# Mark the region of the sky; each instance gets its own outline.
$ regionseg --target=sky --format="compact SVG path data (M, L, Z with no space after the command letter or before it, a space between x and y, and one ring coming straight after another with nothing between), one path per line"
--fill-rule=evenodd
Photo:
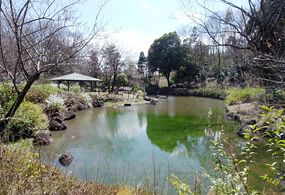
M178 0L109 0L109 1L103 11L102 15L107 25L105 29L109 34L108 42L114 42L119 48L124 50L133 58L138 58L140 52L143 51L146 55L149 48L153 41L161 36L165 33L176 31L183 26L191 24L191 20L186 16L181 6L181 2ZM79 8L81 15L81 19L86 23L90 25L93 22L96 15L96 11L98 6L98 0L86 0ZM202 8L193 1L190 7L192 13L195 14L202 13ZM206 6L215 9L226 9L220 6L222 5L216 3L217 1L213 0L207 2ZM246 0L235 0L235 4L241 2Z

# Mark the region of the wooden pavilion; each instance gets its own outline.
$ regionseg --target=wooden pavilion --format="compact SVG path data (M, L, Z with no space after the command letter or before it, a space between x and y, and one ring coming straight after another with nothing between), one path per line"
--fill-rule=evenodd
M93 91L94 85L94 83L103 81L100 79L95 78L88 76L76 73L73 73L69 74L62 76L51 79L50 80L58 83L58 87L60 88L60 85L62 82L66 82L67 84L68 92L70 88L70 84L76 82L80 83L85 82L89 82L91 86L91 91Z

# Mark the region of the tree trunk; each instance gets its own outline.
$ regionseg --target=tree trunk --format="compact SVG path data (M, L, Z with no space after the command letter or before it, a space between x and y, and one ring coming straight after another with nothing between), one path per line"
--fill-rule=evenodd
M114 90L115 82L116 84L117 73L114 73L113 78L112 84L111 87L111 92L115 91Z
M168 87L170 87L170 73L166 75L166 76Z
M6 114L4 120L0 121L0 133L2 133L6 128L11 120L11 119L15 114L17 110L23 101L26 95L30 89L33 83L38 79L40 75L38 74L35 75L29 79L24 88L20 93L15 101L12 106Z

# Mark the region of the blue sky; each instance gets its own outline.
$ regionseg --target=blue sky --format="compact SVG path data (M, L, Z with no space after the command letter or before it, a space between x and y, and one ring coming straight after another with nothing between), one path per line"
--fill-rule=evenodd
M165 33L174 31L192 22L184 14L179 0L110 0L104 9L103 15L106 22L108 22L106 29L108 32L112 32L109 38L109 41L114 42L129 53L134 58L138 55L141 50L147 53L149 47L154 39L158 38ZM79 9L81 13L81 17L84 22L91 24L96 14L96 8L98 4L98 0L86 0ZM209 1L205 4L213 9L224 9L226 8L216 3L217 1L213 0ZM201 13L202 9L194 1L191 5L191 10L193 14ZM247 0L236 0L234 2L244 2Z

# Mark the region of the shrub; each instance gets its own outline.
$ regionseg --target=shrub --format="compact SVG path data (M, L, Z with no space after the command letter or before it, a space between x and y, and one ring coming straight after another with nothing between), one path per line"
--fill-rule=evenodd
M191 95L195 96L206 97L222 99L225 99L226 95L226 92L222 89L217 88L203 87L205 88L201 88L195 89L191 91Z
M228 94L226 99L225 102L228 105L232 105L234 104L248 102L260 100L264 99L265 95L265 89L257 87L258 88L253 88L247 87L242 89L238 88L235 88L227 90L227 94Z
M0 84L0 105L2 108L3 113L6 113L12 105L16 98L16 94L15 91L14 91L11 83L4 83Z
M45 99L49 97L50 95L62 92L62 89L58 89L57 87L50 84L38 84L33 86L32 86L30 90L26 96L26 100L31 101L29 102L40 103L44 103Z
M47 105L47 107L49 110L49 111L53 112L58 111L63 108L64 104L64 100L65 102L64 97L63 99L60 95L56 94L51 94L53 95L50 95L46 101Z
M80 94L79 99L79 101L83 104L88 107L92 107L92 98L89 94L85 93L81 93L83 94Z
M258 128L256 124L253 127L255 134L252 135L250 131L246 136L250 143L256 147L259 145L252 141L260 138L256 136L261 134L264 138L263 140L267 148L266 153L270 154L272 158L272 162L266 165L270 168L270 173L262 176L261 177L270 184L272 184L276 186L280 184L280 182L285 180L285 120L284 109L276 109L273 107L261 106L264 112L260 115L260 119L262 126ZM243 155L248 156L248 154L246 153ZM247 147L246 149L250 151Z
M284 104L285 102L285 90L283 89L272 89L274 90L269 90L265 93L267 93L266 96L266 102L271 103Z
M122 86L126 86L128 83L128 78L126 74L125 73L121 73L119 74L118 75L116 80L116 84L118 87Z
M7 130L10 140L11 138L15 139L31 137L34 131L36 130L43 129L47 128L47 118L42 109L39 105L29 102L23 102L20 106L16 113L8 125Z
M75 85L70 86L70 91L77 92L75 93L81 92L84 90L82 89L81 89L80 85L77 83L73 84Z
M140 90L141 90L141 87L137 84L136 84L132 87L132 91L136 93Z
M159 89L159 86L157 85L150 85L146 86L145 90L148 95L156 95Z

